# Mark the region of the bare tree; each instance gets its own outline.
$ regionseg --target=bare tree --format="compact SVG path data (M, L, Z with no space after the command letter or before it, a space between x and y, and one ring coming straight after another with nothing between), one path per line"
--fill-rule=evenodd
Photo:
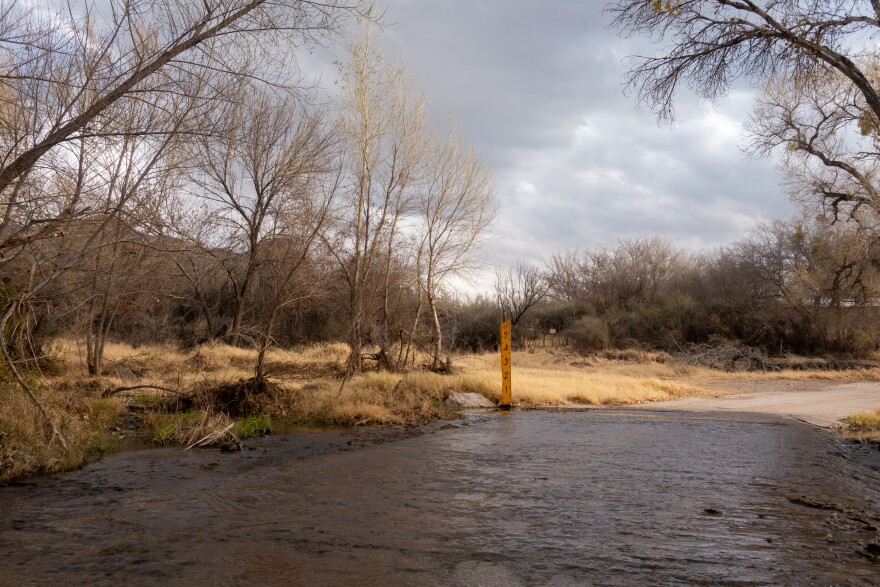
M213 341L221 332L219 327L221 298L221 292L226 286L223 269L216 260L217 255L205 250L200 244L209 241L204 235L204 217L200 216L197 222L203 228L185 227L175 222L176 230L188 235L188 243L173 255L174 264L176 271L175 276L180 278L185 285L173 292L167 293L188 308L193 308L197 317L193 322L191 341Z
M582 257L577 251L556 252L552 255L548 264L548 279L550 287L549 292L553 297L561 301L570 302L585 299L588 294L589 283L587 281L589 275L588 266L589 261L586 255Z
M850 81L831 68L824 68L819 76L795 74L766 81L749 126L753 153L760 155L780 153L788 190L792 197L811 207L819 203L832 221L852 220L866 228L876 224L880 211L880 184L877 179L880 168L880 124L866 104L862 95ZM865 68L872 83L879 82L876 58L871 58Z
M621 0L605 9L614 16L614 25L626 34L640 33L667 43L660 56L638 59L627 77L628 86L655 109L661 119L670 119L674 116L673 99L677 88L686 84L704 97L713 98L725 93L734 79L744 76L766 83L751 124L753 152L760 155L782 153L789 189L796 199L825 205L832 220L854 220L863 226L876 226L880 209L877 170L880 124L880 78L875 47L865 41L880 33L880 5L875 2L840 3L826 0L804 4L789 2L756 3L721 0L679 0L650 2Z
M588 252L588 279L592 295L601 308L605 309L617 307L629 308L641 301L654 299L668 281L675 273L681 263L682 254L670 242L660 238L655 237L646 239L622 239L614 249L598 248Z
M495 293L497 301L505 317L511 320L512 326L516 326L529 310L543 300L547 295L550 287L550 283L543 271L537 267L521 263L517 263L513 268L497 268L495 274Z
M8 108L20 100L26 124L15 121L13 137L0 155L0 192L9 200L6 205L18 206L13 193L43 157L65 143L94 134L96 121L113 116L113 108L127 101L147 102L160 109L169 96L190 95L192 86L223 71L282 84L288 71L283 67L291 53L283 50L313 39L335 26L341 15L359 10L359 3L328 2L253 0L206 0L202 2L170 2L159 0L111 0L103 10L70 2L57 12L46 15L14 0L0 4L0 50L4 57L4 69L0 75L1 95ZM72 212L64 207L55 216L45 215L31 221L39 235ZM35 234L21 234L14 243L33 238ZM138 132L155 133L158 129L146 127ZM0 246L10 246L7 239Z
M192 174L193 196L205 200L209 231L200 235L208 240L201 243L205 252L215 256L227 277L232 296L232 314L226 323L223 334L232 344L240 344L248 301L259 267L268 261L269 245L282 238L296 225L291 222L306 211L302 208L313 195L315 177L325 175L332 166L335 141L324 125L321 116L296 110L289 101L280 100L268 93L255 92L246 85L239 91L252 93L247 108L232 108L221 111L226 130L216 136L208 136L197 142L191 155L197 165ZM295 242L306 242L304 252L295 256L306 258L312 241L299 235ZM311 225L311 219L302 216L302 221Z
M666 44L660 56L638 59L627 78L628 86L653 107L661 118L668 119L674 115L673 99L678 88L686 84L709 99L722 95L737 77L745 75L760 78L803 72L818 72L830 68L848 80L859 94L875 117L880 117L880 95L860 62L864 44L861 40L877 33L880 26L880 5L874 2L842 3L826 0L810 3L778 2L760 3L723 0L675 0L667 1L621 0L605 8L613 18L613 25L626 34L643 34Z
M266 377L266 354L273 341L272 333L280 313L292 305L312 295L320 285L313 270L310 274L311 282L307 283L299 279L305 265L309 262L329 214L330 208L339 186L339 168L327 165L331 160L317 161L314 168L300 178L294 195L295 205L282 219L278 237L268 244L260 281L263 299L266 306L262 323L259 328L258 353L254 371L254 385L260 386Z
M330 252L337 258L347 284L350 327L348 340L351 350L347 368L350 373L360 371L362 350L369 333L374 308L379 305L380 343L384 352L390 337L388 302L392 260L400 235L400 221L412 207L413 189L420 176L424 153L423 130L425 123L425 100L412 89L412 83L402 66L386 61L379 47L379 37L375 28L368 22L349 46L350 58L341 68L342 100L341 124L347 145L347 179L338 231L335 238L326 237ZM384 277L379 283L376 278L384 268Z
M136 135L155 138L159 142L184 132L196 132L201 121L197 111L208 112L224 91L223 84L214 84L223 73L281 86L291 77L292 49L333 29L342 15L360 10L356 3L258 0L206 0L202 2L170 2L163 0L110 0L105 4L67 2L56 11L36 10L24 2L0 1L0 145L0 262L22 253L22 247L62 235L65 224L84 217L90 210L82 201L87 191L82 167L67 174L70 149L85 153L86 143ZM52 272L39 274L35 265L25 287L4 309L0 333L5 336L7 322L30 305L31 299L70 266L60 262ZM0 339L9 368L43 414L47 414L12 364L5 341ZM129 118L128 112L146 112L146 117ZM195 123L183 129L182 122ZM132 120L144 123L131 127Z
M487 234L487 228L496 215L495 195L489 169L464 142L457 130L452 128L444 138L435 137L430 155L427 182L419 207L421 222L421 284L433 322L432 367L441 368L442 330L438 310L438 297L451 277L462 274L474 265L473 254Z

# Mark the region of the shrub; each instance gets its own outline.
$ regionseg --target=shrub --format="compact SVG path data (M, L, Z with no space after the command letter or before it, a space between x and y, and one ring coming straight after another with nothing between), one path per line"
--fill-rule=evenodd
M576 350L583 353L599 351L608 347L610 343L610 338L607 324L602 320L596 317L590 316L584 316L577 320L566 330L566 334L571 341Z

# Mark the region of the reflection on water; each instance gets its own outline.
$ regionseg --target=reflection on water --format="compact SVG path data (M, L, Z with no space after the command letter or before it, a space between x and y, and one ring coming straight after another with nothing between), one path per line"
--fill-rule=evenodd
M876 444L880 443L880 431L876 430L843 430L842 434L845 439L859 442Z
M351 450L361 442L341 433L301 433L257 442L258 449L230 456L208 451L141 451L116 455L77 473L0 491L0 584L44 583L149 584L164 582L199 584L483 585L782 584L874 584L878 566L865 544L876 540L877 475L852 460L849 449L829 435L798 425L754 418L627 414L618 410L567 414L532 412L476 416L418 437Z

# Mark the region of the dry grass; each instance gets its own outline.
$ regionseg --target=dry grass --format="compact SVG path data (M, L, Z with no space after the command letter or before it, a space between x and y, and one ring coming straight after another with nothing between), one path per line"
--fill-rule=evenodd
M283 416L305 421L338 424L416 424L439 418L448 417L453 414L444 404L445 398L451 393L458 391L472 391L489 396L494 390L479 377L469 374L441 375L429 372L416 372L405 374L384 373L367 373L353 378L342 386L339 380L314 381L297 386L287 385L289 393L280 395L274 411Z
M366 373L347 380L340 392L341 376L348 353L347 345L335 343L290 349L271 349L267 356L267 370L277 390L264 406L264 411L272 415L313 422L338 424L375 423L413 424L451 415L442 402L453 391L476 391L490 396L494 387L482 383L482 378L465 374L446 376L425 372L416 372L408 374ZM52 387L71 389L88 387L104 391L125 386L154 385L205 396L213 390L252 377L256 351L220 344L205 345L188 352L181 352L170 347L145 345L137 348L117 343L108 344L105 350L105 376L96 380L85 377L85 364L78 346L71 340L59 340L55 346L55 355L67 366L62 374L48 378ZM119 394L127 399L168 396L165 392L148 388ZM160 443L179 443L185 432L169 430ZM186 424L174 424L182 429Z
M839 371L829 370L818 371L788 370L773 372L730 372L676 363L667 354L634 350L605 352L597 356L585 357L561 351L514 352L513 357L512 393L515 405L553 405L582 403L600 405L622 405L695 396L713 396L739 392L735 389L723 390L724 381L823 380L849 382L880 379L880 369L866 369ZM471 375L482 378L487 386L495 390L487 396L497 400L500 396L498 377L500 359L495 353L458 358L456 366Z
M658 401L701 394L699 387L682 382L680 369L665 362L657 362L648 352L635 359L624 361L596 357L588 359L565 353L513 353L512 397L515 406L572 404L623 405L649 401ZM464 357L457 361L457 367L482 380L492 391L488 396L496 401L500 399L500 383L499 378L500 360L495 354Z
M90 459L114 449L118 442L112 431L116 419L125 408L125 403L117 399L101 399L88 392L78 391L50 391L38 389L38 396L56 422L69 444L66 451L57 440L52 438L50 429L35 407L13 383L7 380L0 380L0 483L37 474L59 472L79 467Z
M708 370L700 374L700 377L717 380L739 380L766 381L783 380L787 381L808 380L834 381L843 383L851 382L880 380L880 368L871 368L869 369L830 370L795 370L785 369L780 371L758 372L723 372Z
M146 413L144 420L145 427L149 430L152 441L161 446L182 446L187 447L196 446L219 445L225 442L237 441L237 437L233 434L234 422L227 414L204 412L167 413L154 413Z
M849 431L856 431L858 432L871 431L875 432L880 431L880 407L871 411L865 411L856 413L844 419L844 423Z
M340 392L340 377L348 351L346 345L337 343L288 350L271 349L268 354L269 372L281 392L268 408L271 413L304 420L347 424L357 422L410 423L445 415L441 405L447 394L457 391L475 391L495 400L500 399L499 358L496 354L471 355L454 359L456 373L450 376L418 371L407 374L369 373L350 379ZM719 395L724 381L761 380L809 380L860 381L880 378L880 369L833 371L728 372L677 363L666 353L635 350L610 351L586 358L565 351L514 352L513 393L515 406L573 404L622 405L700 395ZM99 383L106 388L125 385L154 384L181 390L208 389L251 377L256 351L219 344L205 345L187 353L163 346L145 346L138 348L113 343L106 348L107 375ZM56 381L70 383L72 374L81 373L82 363L75 342L61 340L56 351L68 366L67 373ZM79 384L97 385L81 377Z
M220 344L203 345L194 350L184 352L167 345L143 345L137 348L121 343L108 343L105 348L103 381L109 386L149 384L188 388L196 384L214 383L221 384L252 377L257 351ZM347 355L347 347L342 344L321 344L299 349L270 349L267 355L268 372L278 378L299 378L316 374L335 374L341 370ZM83 349L70 339L60 339L52 347L52 352L67 367L57 380L69 380L73 377L88 378Z

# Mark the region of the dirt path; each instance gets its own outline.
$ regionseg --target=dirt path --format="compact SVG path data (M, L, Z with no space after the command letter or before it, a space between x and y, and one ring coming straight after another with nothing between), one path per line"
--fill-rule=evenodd
M790 418L825 428L831 428L843 418L856 412L880 407L880 382L841 383L826 381L800 381L725 381L713 382L710 387L742 390L744 393L715 398L692 398L638 405L634 409L653 411L729 412L757 413Z

